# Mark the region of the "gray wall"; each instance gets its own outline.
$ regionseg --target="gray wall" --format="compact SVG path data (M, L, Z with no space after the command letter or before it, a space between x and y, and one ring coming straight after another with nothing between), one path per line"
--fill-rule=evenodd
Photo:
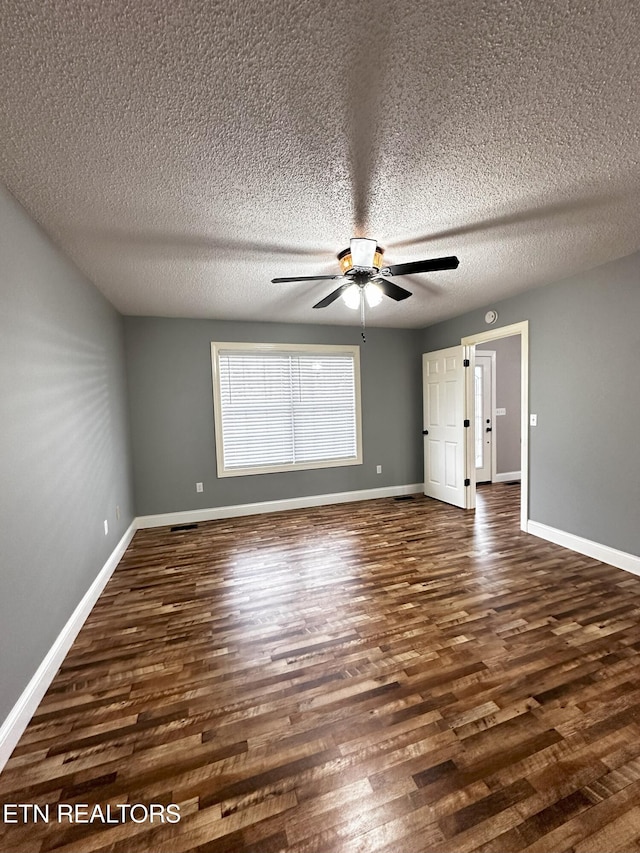
M20 206L0 187L0 537L0 721L4 720L133 518L126 400L122 319L80 272L53 246ZM109 519L109 536L103 533L103 519ZM115 517L116 503L122 512L119 522Z
M359 328L126 317L125 328L137 515L147 515L422 482L422 468L420 331L370 328L367 332L367 343L361 346L361 368L364 465L218 479L216 473L210 341L276 342L334 344L360 344ZM203 481L204 493L195 492L195 482ZM377 464L384 466L382 475L375 474Z
M640 555L640 456L637 426L640 422L640 383L638 372L640 345L640 255L636 254L559 283L531 291L423 330L423 350L434 350L459 343L462 337L486 330L484 315L488 307L499 310L498 326L529 320L530 348L530 411L538 414L538 427L529 428L529 513L531 519L635 555Z
M520 441L521 425L521 343L520 336L512 336L491 342L488 347L496 353L496 407L506 409L506 415L494 418L494 433L496 444L496 473L501 474L521 471L521 445Z

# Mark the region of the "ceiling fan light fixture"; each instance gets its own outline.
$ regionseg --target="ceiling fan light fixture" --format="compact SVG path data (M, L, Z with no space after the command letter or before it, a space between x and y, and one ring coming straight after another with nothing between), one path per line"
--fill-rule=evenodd
M338 258L340 266L341 271L343 275L347 273L353 266L352 262L350 249L345 249L338 254Z
M353 264L356 267L369 269L372 268L377 246L375 240L367 238L352 238L350 242L350 247Z
M383 250L377 245L375 240L371 240L366 238L352 238L350 247L345 249L338 254L338 258L341 271L343 275L347 273L354 268L362 268L379 270L382 266Z
M355 310L360 307L361 297L361 289L357 284L352 284L344 290L341 295L344 302L348 308Z
M368 306L372 308L380 304L383 297L383 292L379 285L373 282L369 282L365 287L365 295Z
M353 266L352 262L350 249L345 249L338 254L338 259L341 271L343 275L347 273Z

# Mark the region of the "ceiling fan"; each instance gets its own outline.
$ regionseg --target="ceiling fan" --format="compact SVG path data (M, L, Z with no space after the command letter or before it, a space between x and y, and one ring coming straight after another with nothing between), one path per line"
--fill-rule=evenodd
M277 278L272 279L272 283L278 283L325 280L338 280L342 282L337 288L314 305L313 308L324 308L331 304L341 296L348 307L363 310L365 302L371 307L380 304L383 294L397 301L408 298L412 293L389 279L395 276L454 269L458 267L459 261L456 256L451 256L383 266L383 250L377 244L376 240L365 238L351 238L350 247L337 254L342 272L340 275L329 275Z

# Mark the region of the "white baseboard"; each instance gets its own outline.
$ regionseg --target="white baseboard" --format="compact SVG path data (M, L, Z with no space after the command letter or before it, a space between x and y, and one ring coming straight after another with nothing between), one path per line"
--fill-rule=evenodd
M42 699L86 619L129 544L137 528L136 520L134 519L54 642L41 664L5 720L0 727L0 773L5 765Z
M497 483L515 481L521 481L521 471L514 471L512 472L498 473L493 477L492 482Z
M621 569L636 575L640 575L640 557L636 556L555 528L529 520L526 531L531 534L597 560Z
M418 493L422 494L424 489L423 483L393 486L364 490L307 496L296 498L209 508L187 511L144 516L136 518L138 529L191 523L301 508L398 496Z

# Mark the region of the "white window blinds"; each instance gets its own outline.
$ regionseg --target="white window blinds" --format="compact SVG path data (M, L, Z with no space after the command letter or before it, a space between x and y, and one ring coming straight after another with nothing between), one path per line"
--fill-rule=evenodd
M298 352L289 348L262 350L255 346L246 349L213 344L217 410L216 419L219 475L249 473L344 464L356 464L360 461L359 434L359 386L357 348L342 349L326 347L314 351L304 346Z

